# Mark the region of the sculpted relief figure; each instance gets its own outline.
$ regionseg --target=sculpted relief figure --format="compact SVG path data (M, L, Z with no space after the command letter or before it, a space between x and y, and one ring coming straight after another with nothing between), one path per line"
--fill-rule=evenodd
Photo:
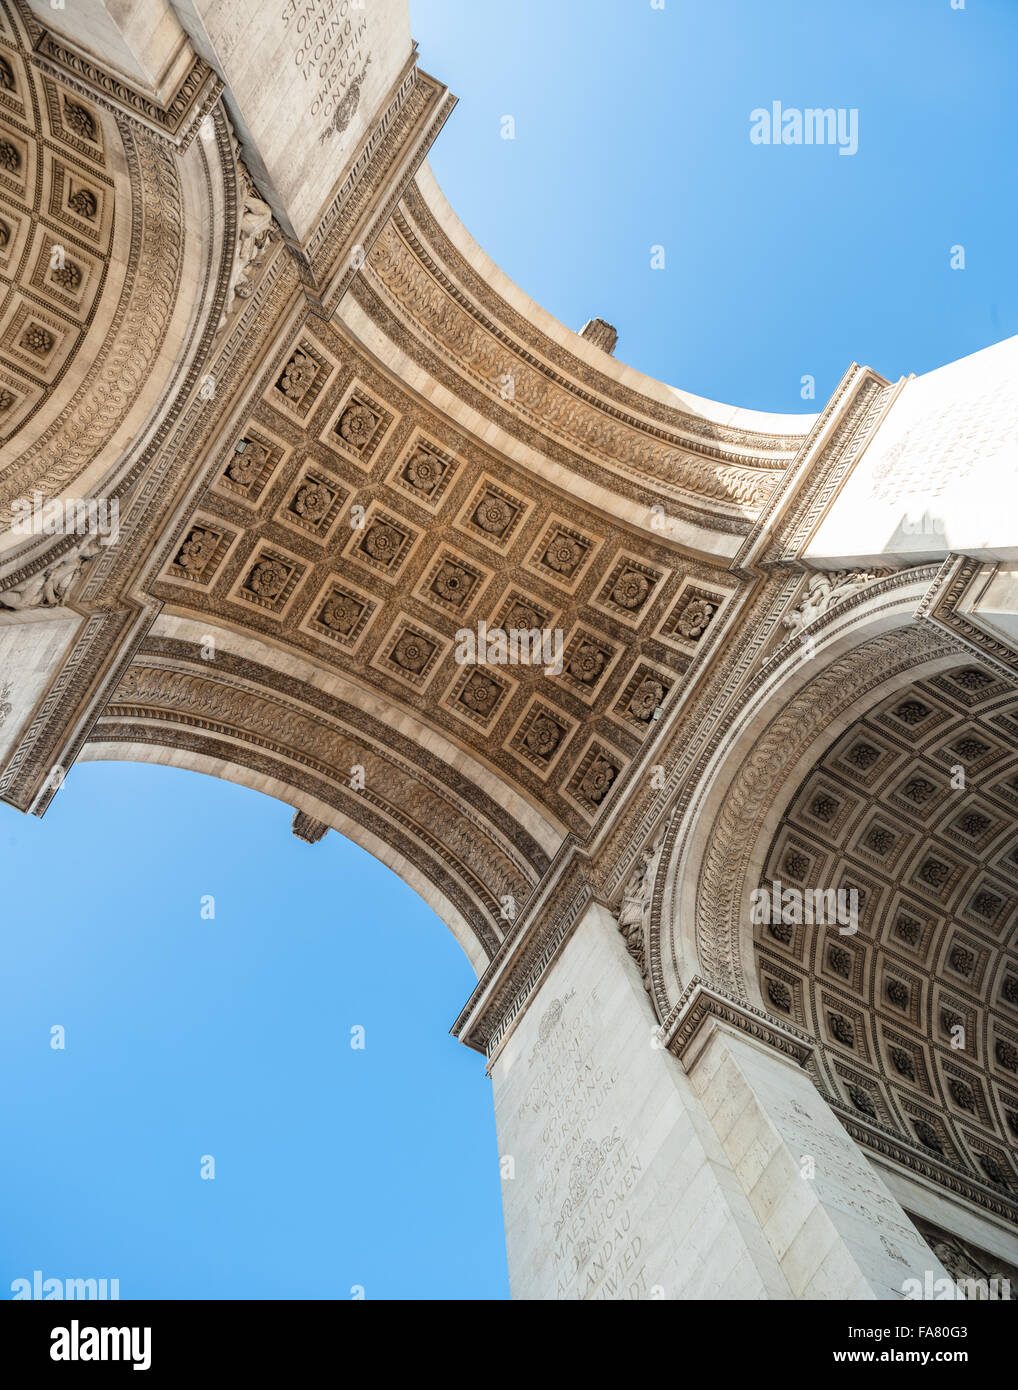
M222 318L219 325L220 330L237 307L237 301L249 298L254 288L254 281L250 273L261 259L267 247L281 239L281 235L275 224L271 207L259 197L253 181L237 155L242 187L242 208L238 224L238 240L233 273Z
M650 991L649 967L646 958L645 937L645 927L650 905L651 894L660 842L652 847L644 849L626 884L618 918L618 924L626 943L627 949L640 968L645 988Z
M96 536L89 536L82 543L51 566L39 571L17 585L0 591L0 607L17 611L43 607L57 607L62 605L68 593L87 563L99 553L102 541Z
M782 626L793 634L800 632L814 620L874 580L883 576L884 571L846 570L818 572L810 576L806 593L794 610L782 618Z
M945 1233L941 1239L930 1239L931 1249L952 1278L959 1282L965 1297L978 1300L987 1298L1013 1301L1018 1295L1018 1291L1013 1280L1013 1269L1009 1274L1005 1269L995 1268L992 1262L980 1260L972 1249L959 1237Z

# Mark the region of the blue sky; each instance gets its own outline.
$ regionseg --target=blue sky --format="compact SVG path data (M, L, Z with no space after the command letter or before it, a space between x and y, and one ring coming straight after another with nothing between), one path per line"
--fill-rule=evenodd
M229 784L160 767L91 763L74 769L42 822L0 807L5 910L0 945L0 1295L21 1275L119 1277L122 1297L348 1297L356 1284L370 1297L506 1297L507 1289L494 1123L483 1063L446 1032L474 983L464 956L434 915L393 874L334 833L312 848L291 837L289 808ZM461 98L431 157L447 197L480 244L527 292L573 328L597 314L619 327L619 358L694 393L761 410L818 410L853 358L890 376L927 370L1017 332L1015 142L1005 94L1018 51L1018 7L1009 0L972 0L959 12L945 0L794 4L778 0L667 0L662 12L643 0L517 0L512 6L468 0L413 0L412 16L422 64ZM860 149L752 146L749 111L777 100L787 107L857 107ZM949 269L949 249L964 244L966 270ZM650 246L665 246L665 270L650 270ZM816 401L800 399L802 375L815 376ZM198 1176L203 1154L215 1156L215 1181ZM50 1028L66 1028L66 1050L50 1049ZM350 1049L351 1026L366 1028L365 1050ZM203 894L215 895L215 920L200 917ZM505 114L516 119L516 140L499 138Z
M411 10L422 66L449 84L461 101L429 158L444 192L477 242L527 293L572 328L597 315L617 326L619 359L675 386L734 405L786 413L820 409L853 359L892 378L933 368L1018 332L1018 290L1013 231L1018 210L1018 158L1011 97L1018 46L1018 6L1011 0L969 0L961 12L940 0L670 0L659 11L643 0L493 4L488 0L414 0ZM830 147L751 145L749 112L777 100L785 107L857 108L860 149L849 157ZM966 270L950 270L950 246L966 247ZM816 404L799 398L804 374L815 376ZM652 245L665 246L665 270L650 270ZM515 117L515 140L500 138L500 119Z
M169 768L100 762L74 768L43 821L2 808L0 835L6 874L4 926L0 938L0 1097L0 1292L17 1277L118 1277L122 1297L348 1298L355 1284L369 1297L502 1297L506 1291L495 1134L484 1061L448 1036L448 1028L473 986L473 973L449 932L393 873L334 832L312 847L292 836L288 807L230 783ZM50 1048L52 1026L65 1028L65 1050ZM205 1154L215 1157L215 1180L199 1176ZM215 919L201 917L202 898L213 894ZM355 1026L365 1029L363 1050L349 1046Z

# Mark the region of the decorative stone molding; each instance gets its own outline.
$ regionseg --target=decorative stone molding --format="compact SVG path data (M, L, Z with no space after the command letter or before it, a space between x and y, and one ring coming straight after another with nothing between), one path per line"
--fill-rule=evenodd
M747 460L757 467L731 467L676 447L673 436L615 408L609 411L600 400L539 361L521 345L508 340L504 330L484 317L441 269L405 219L398 214L379 236L366 263L371 285L380 289L405 320L413 323L461 373L480 386L500 417L516 414L586 454L592 454L613 469L656 486L666 484L694 498L712 499L721 510L760 506L777 481L762 459ZM500 383L507 377L513 379L513 394L507 398Z
M200 276L199 298L186 341L177 345L177 362L160 380L160 411L150 419L148 432L125 451L117 449L115 478L107 476L106 495L120 499L119 543L103 549L89 561L74 601L80 611L95 613L81 629L64 664L0 773L0 797L42 815L58 784L44 779L54 764L69 768L120 672L127 666L156 608L151 603L146 617L135 598L117 601L165 518L165 506L200 452L193 438L183 448L166 447L175 429L181 438L181 417L208 430L216 416L204 400L186 404L204 369L225 295L230 266L215 266L215 235L209 243L209 262ZM163 310L178 280L180 245L173 232L184 233L182 188L169 147L124 124L121 128L136 220L123 307L130 309L122 323L122 334L108 337L72 403L74 440L65 434L66 413L7 470L0 491L7 498L30 494L34 487L56 491L71 485L114 429L122 428L123 412L142 399L145 363L150 344L156 353L165 351ZM3 578L8 589L30 582L46 564L34 542L13 550L14 562ZM213 224L222 229L228 245L236 215L228 176L221 197L209 173L206 186ZM228 172L233 166L225 120L214 115L215 142L201 155ZM248 330L244 339L248 350L256 353L260 336ZM121 371L120 350L130 340L131 362ZM225 405L229 396L221 377L217 401ZM110 369L118 379L110 387L103 373ZM80 216L95 216L91 203Z
M323 315L329 317L356 276L366 254L399 201L455 105L455 99L443 85L419 69L413 55L395 85L390 100L358 152L338 192L299 256L311 292L320 296Z
M854 368L849 372L815 426L796 463L762 512L757 533L737 559L746 564L751 551L765 546L768 563L789 563L799 559L897 395L901 384L892 386L870 369Z
M315 844L322 840L327 833L329 828L327 824L310 816L306 813L298 810L294 815L292 822L292 832L295 837L309 844Z
M392 844L409 864L417 864L476 931L490 957L502 940L502 905L508 898L523 907L548 864L547 856L512 815L420 744L349 704L258 664L219 650L213 673L197 649L170 639L153 638L147 643L148 655L131 666L90 737L97 743L140 741L172 749L209 750L244 769L270 768L273 778L338 809L352 822L363 825L379 842ZM350 789L350 767L363 767L365 787Z
M72 739L83 741L91 719L95 719L102 702L93 696L95 672L106 667L116 673L128 665L143 634L118 611L92 613L85 621L71 649L0 774L0 797L22 810L41 814L57 789L57 782L48 776L55 764L65 769L73 763L76 748L62 757L56 756L62 740L66 745L70 726ZM89 568L94 569L99 562L97 556Z
M218 327L220 334L231 318L253 294L271 247L281 241L283 235L274 219L271 207L259 197L250 174L240 157L239 148L235 143L234 147L237 160L238 179L241 193L241 209L237 231L236 252L225 305Z
M649 540L632 556L631 535L576 499L567 500L443 421L367 358L340 328L311 319L293 329L259 371L260 396L210 453L201 510L188 513L152 556L144 586L153 599L185 609L201 621L237 624L333 672L352 675L460 743L536 804L556 831L586 835L593 820L609 813L616 785L636 750L657 731L654 713L679 695L686 666L709 660L733 596L723 565L676 557L665 545ZM487 686L466 680L456 657L456 634L466 618L488 628L557 629L565 601L576 619L563 633L565 666L560 680L525 666L491 667ZM334 494L321 526L307 526L272 552L291 569L293 582L274 606L253 602L248 581L264 554L259 530L267 513L294 529L297 499L310 476L321 499ZM353 489L410 476L429 485L423 502L412 485L393 487L384 507L371 506L360 530L339 520ZM554 749L538 747L529 722L539 688L539 704L561 729ZM200 573L187 571L178 561L196 530L216 540ZM411 670L400 638L408 623L427 648L422 666ZM238 459L251 453L255 497L238 485ZM421 544L422 534L434 525L449 527L436 553ZM602 721L595 737L570 739L580 722ZM693 636L668 637L673 614ZM693 619L709 595L710 620ZM386 582L384 591L365 590L376 576ZM427 605L428 621L408 606ZM633 718L614 720L616 705ZM649 690L658 703L644 709Z
M854 1113L838 1099L827 1097L842 1124L856 1142L920 1178L936 1185L972 1204L1018 1226L1018 1203L995 1193L986 1186L975 1183L957 1171L935 1161L929 1153L903 1142L900 1134Z
M659 1033L663 1044L689 1067L702 1042L701 1031L708 1019L715 1019L771 1047L800 1065L805 1065L812 1054L815 1042L809 1034L788 1024L780 1024L772 1017L760 1010L710 987L700 977L694 977L661 1023Z
M793 609L782 618L782 626L790 633L794 635L800 632L816 619L822 616L854 593L858 592L874 581L889 574L891 570L858 570L843 569L834 571L812 573L808 580L806 592Z
M638 966L647 992L652 991L647 955L647 944L653 887L663 847L664 837L663 831L653 845L642 850L625 887L618 913L618 925L630 954Z
M599 317L587 321L581 329L580 336L610 355L614 354L618 336L617 331L614 326Z
M798 456L807 436L806 421L801 432L779 433L719 423L621 383L617 371L608 374L589 365L562 342L547 335L504 296L496 292L458 245L431 204L425 189L434 189L433 180L426 174L408 189L396 220L410 231L438 275L439 284L463 287L463 302L479 320L508 332L527 358L541 359L553 372L551 379L567 381L580 388L584 399L610 399L619 410L661 426L661 435L706 458L732 464L782 471Z
M101 346L64 410L36 441L22 451L0 480L0 509L6 509L14 498L30 496L36 489L49 498L71 485L101 452L144 391L157 364L180 287L184 247L183 194L175 159L165 146L122 122L119 129L130 179L134 240L124 287Z
M509 933L452 1028L454 1035L472 1049L486 1053L490 1064L539 985L547 969L570 936L586 909L596 898L586 865L573 855L549 885L531 914L524 914Z
M23 0L14 0L19 14L31 37L36 65L83 95L132 120L170 141L183 152L189 146L205 116L211 111L224 90L223 84L207 62L196 56L167 105L161 104L120 77L108 71L86 54L77 50L58 34L44 28Z
M849 709L864 693L896 675L903 676L924 661L949 654L954 648L922 628L912 627L875 638L822 668L808 685L802 688L759 736L735 776L708 835L708 845L700 871L696 939L700 963L709 984L748 1003L740 942L740 923L745 906L746 872L749 855L773 806L776 790L782 787L807 747L845 710ZM751 698L751 687L742 703Z
M963 556L951 555L944 562L935 582L921 604L917 615L920 619L945 632L1011 679L1018 678L1018 651L959 611L959 604L976 582L983 567L981 561Z
M96 536L87 536L68 551L64 552L56 561L37 571L29 578L9 586L0 578L0 607L17 611L42 607L57 607L62 605L88 563L99 554L103 542Z
M743 580L756 579L757 589L742 605L719 662L699 687L690 671L690 694L681 707L665 714L653 746L648 745L626 774L629 791L624 815L600 835L599 880L606 895L614 896L632 865L633 845L641 843L668 814L672 821L665 853L669 857L694 794L699 772L707 766L730 729L768 678L764 670L781 661L800 638L780 626L801 585L801 571L784 568L795 562L897 392L869 369L853 367L845 376L763 508L731 567ZM657 1009L667 1009L656 943L660 941L662 892L660 883L651 907L651 972ZM865 588L812 620L811 636L849 608L869 598ZM911 582L926 571L899 572L880 582L885 586ZM646 769L656 763L664 773L650 779Z

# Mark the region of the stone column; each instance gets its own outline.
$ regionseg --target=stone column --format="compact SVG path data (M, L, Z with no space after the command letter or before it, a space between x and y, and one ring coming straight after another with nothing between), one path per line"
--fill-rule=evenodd
M738 1179L757 1224L796 1299L894 1299L906 1297L906 1280L917 1279L923 1288L929 1270L933 1281L949 1277L866 1156L843 1128L802 1067L715 1018L708 1018L684 1054L689 1076Z
M663 1048L651 1005L612 916L601 905L591 904L491 1065L501 1157L511 1290L514 1298L573 1299L790 1298L791 1289L733 1166L680 1062Z

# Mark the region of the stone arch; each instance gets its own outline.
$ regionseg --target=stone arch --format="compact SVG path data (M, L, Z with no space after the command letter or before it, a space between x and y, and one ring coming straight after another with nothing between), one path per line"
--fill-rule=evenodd
M889 691L884 683L844 729L836 730L787 798L783 789L758 882L768 900L752 928L753 969L762 1006L817 1039L810 1067L824 1096L872 1143L874 1134L911 1167L1001 1213L1015 1214L1018 1176L1013 1157L1018 1128L1018 956L1013 948L1018 898L1018 691L1008 677L959 652L948 664L926 662ZM840 920L805 921L795 907L777 919L770 909L775 882L793 888L793 903L811 888L854 894L855 912Z
M195 738L189 741L178 731L167 731L157 743L144 735L135 742L98 734L85 745L78 762L127 761L171 767L225 780L260 792L302 812L329 829L336 830L396 873L436 914L449 929L479 977L491 959L486 943L492 939L487 919L476 912L472 921L458 905L455 894L441 890L427 871L395 847L394 839L383 839L371 831L363 821L353 819L331 801L315 797L280 777L273 777L255 764L255 760L243 751Z
M8 282L0 331L0 504L5 511L13 499L116 496L128 486L208 345L218 314L219 269L232 238L230 146L221 115L210 137L176 148L108 103L60 78L39 59L18 15L5 12L0 28L0 52L8 73L0 103L0 136L8 150L0 260ZM39 544L7 532L2 541L10 563L32 566ZM214 229L210 237L195 235L203 223Z
M752 967L752 940L743 911L787 796L820 751L871 702L918 674L958 662L961 646L927 624L916 622L914 614L936 571L931 567L898 573L863 590L810 626L808 648L791 638L774 651L745 689L719 747L706 751L690 778L688 791L666 834L656 883L649 951L653 998L660 1017L666 1018L694 977L744 1003L762 1007Z
M1013 1221L1018 1179L1009 1155L1018 1129L1018 1003L1018 963L1005 938L1018 910L1018 870L1002 856L1018 852L1018 773L1015 683L1008 670L917 615L934 572L931 566L879 580L808 626L806 661L798 638L781 644L747 688L738 719L709 759L665 837L648 946L653 999L667 1032L700 985L743 1016L746 1026L785 1040L853 1137L896 1165ZM804 800L821 801L829 764L843 768L863 729L874 731L891 781L951 739L971 742L973 757L984 755L977 722L991 714L996 721L984 744L997 754L986 776L1015 783L983 803L981 784L948 817L970 812L972 830L984 835L993 864L965 844L963 830L944 831L945 811L928 831L890 784L859 800L859 820L838 819L839 831L820 829L810 848ZM806 924L776 930L751 919L751 892L778 881L801 888L858 890L860 933L808 937L820 956L807 960ZM946 845L955 896L938 902L916 879L922 845ZM914 900L922 949L891 939L902 903ZM897 878L879 866L879 851L893 840L911 846ZM960 1021L965 1042L960 1052L951 1047L950 1027ZM871 851L859 845L860 834L881 831ZM921 718L932 726L927 740L908 721Z
M151 761L216 775L271 795L348 836L398 873L445 920L479 974L498 950L514 918L549 867L550 857L560 838L525 799L421 722L371 699L350 682L334 679L316 688L296 671L274 667L271 652L250 642L239 646L230 633L163 620L130 665L83 748L81 758Z

